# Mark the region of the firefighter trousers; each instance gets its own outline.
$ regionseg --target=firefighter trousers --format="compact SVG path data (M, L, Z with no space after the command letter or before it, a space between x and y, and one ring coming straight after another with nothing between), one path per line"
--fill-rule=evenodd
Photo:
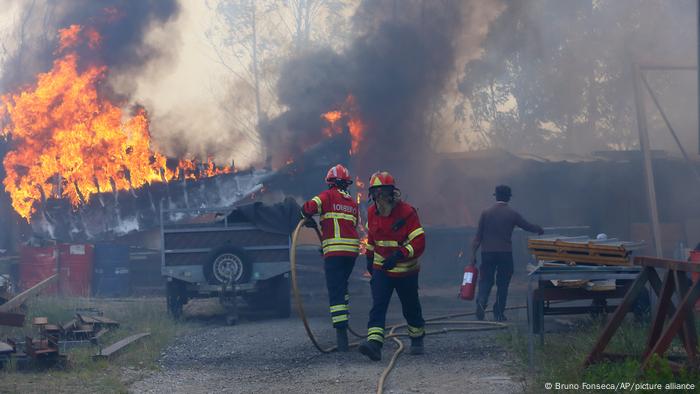
M418 274L402 277L390 277L382 270L375 269L370 282L373 301L373 305L370 312L368 327L368 335L367 339L383 343L384 339L384 335L386 315L393 292L395 290L401 302L403 315L408 324L408 333L411 338L417 338L422 337L425 333L424 327L425 323L422 313L418 292Z
M324 258L324 268L329 300L331 320L334 328L346 328L348 324L349 306L348 279L353 270L356 258L356 256L333 256Z
M481 255L482 259L478 287L477 302L484 310L486 308L491 290L494 284L494 275L495 277L495 283L497 287L496 297L496 301L492 310L496 316L504 314L506 306L509 284L513 274L514 266L512 252L483 252Z

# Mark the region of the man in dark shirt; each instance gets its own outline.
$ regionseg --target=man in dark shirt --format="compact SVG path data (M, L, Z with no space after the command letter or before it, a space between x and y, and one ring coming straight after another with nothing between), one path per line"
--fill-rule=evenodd
M499 185L495 190L496 204L482 212L479 222L478 229L472 245L472 265L476 264L476 251L481 247L482 260L476 300L476 315L478 320L483 320L488 301L489 295L494 283L494 274L497 287L497 295L493 310L495 321L506 321L504 313L507 299L508 288L513 272L512 242L511 238L514 227L517 226L527 231L541 235L544 231L540 226L529 223L517 212L508 205L511 197L511 190L509 186Z

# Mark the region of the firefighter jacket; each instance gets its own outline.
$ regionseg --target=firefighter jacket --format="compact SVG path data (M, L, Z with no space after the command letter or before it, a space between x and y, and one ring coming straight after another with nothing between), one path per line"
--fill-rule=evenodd
M320 215L320 219L322 238L322 244L324 257L337 256L357 256L359 252L359 240L357 226L359 220L357 203L348 193L334 187L322 192L305 203L302 208L304 215L311 216L316 214Z
M374 204L368 208L368 227L367 254L373 258L373 269L382 269L383 261L397 251L401 252L404 258L398 261L395 268L387 271L388 276L399 277L417 274L419 270L419 263L418 259L422 254L425 248L425 236L416 209L403 201L399 201L388 217L380 216Z

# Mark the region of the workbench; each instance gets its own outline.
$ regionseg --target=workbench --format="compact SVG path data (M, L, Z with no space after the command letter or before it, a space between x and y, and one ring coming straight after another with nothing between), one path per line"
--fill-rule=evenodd
M578 265L574 266L558 267L539 266L528 275L528 294L527 298L528 314L528 342L529 364L531 368L534 363L534 338L537 332L540 337L540 344L544 345L544 315L571 314L589 313L594 312L600 308L596 306L551 306L549 301L561 301L555 305L559 305L565 301L606 299L611 298L623 298L632 282L639 275L641 268L637 266L589 266ZM625 286L616 286L615 290L603 291L591 291L581 288L570 288L550 287L546 286L552 280L626 280L631 281ZM617 306L605 306L605 311L613 311Z

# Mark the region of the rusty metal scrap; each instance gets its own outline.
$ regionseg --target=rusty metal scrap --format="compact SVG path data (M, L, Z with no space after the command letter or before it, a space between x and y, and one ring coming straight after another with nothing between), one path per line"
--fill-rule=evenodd
M5 312L0 312L0 325L4 326L21 327L24 325L25 314Z

